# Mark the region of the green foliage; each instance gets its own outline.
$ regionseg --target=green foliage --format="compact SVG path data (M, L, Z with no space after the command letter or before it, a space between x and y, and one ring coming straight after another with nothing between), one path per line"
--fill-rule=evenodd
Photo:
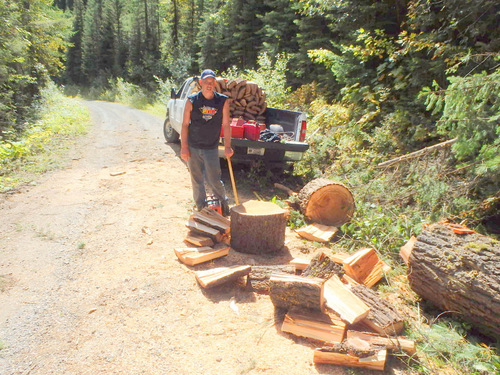
M437 365L442 368L451 367L458 373L467 373L477 375L497 373L500 369L500 356L495 353L495 349L487 346L473 339L466 339L467 325L443 319L427 328L416 328L415 339L420 342L419 349L423 351L426 355L434 358L438 358ZM430 368L426 366L424 369L425 373L435 373L436 368Z
M289 211L289 215L288 219L287 224L291 229L296 229L302 227L306 225L306 221L304 215L299 211L301 210L291 209L289 206L286 202L280 199L276 196L273 196L270 201L278 205L282 208L290 210Z
M129 82L125 82L122 78L118 78L115 80L109 80L108 84L109 88L100 95L100 99L104 100L113 101L132 106L136 108L141 109L145 108L149 101L149 97L142 88L137 85L133 84Z
M41 93L40 104L37 108L40 115L40 119L26 128L21 136L12 132L5 135L11 135L8 140L5 136L0 142L0 191L11 189L32 179L34 174L40 173L55 167L59 162L56 151L64 150L70 140L75 136L85 132L90 122L90 117L87 109L75 99L64 97L60 88L50 82Z

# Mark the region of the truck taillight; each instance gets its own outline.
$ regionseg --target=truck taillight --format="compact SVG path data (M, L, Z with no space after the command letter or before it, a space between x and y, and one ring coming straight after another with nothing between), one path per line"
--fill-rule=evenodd
M299 140L300 142L304 142L305 140L307 127L307 123L304 119L301 123L301 126Z

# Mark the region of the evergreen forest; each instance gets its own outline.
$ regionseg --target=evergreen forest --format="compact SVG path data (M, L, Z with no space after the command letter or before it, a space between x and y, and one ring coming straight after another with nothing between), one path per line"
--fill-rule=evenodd
M404 240L419 232L424 224L446 218L464 223L483 233L498 237L500 222L500 2L493 0L56 0L0 0L0 157L10 161L16 143L36 120L45 86L56 83L66 94L117 101L127 90L135 102L157 103L164 109L172 87L178 87L184 79L209 67L224 77L244 76L253 79L265 88L271 106L306 112L308 116L308 141L311 147L306 158L295 166L295 173L306 181L321 176L336 178L355 188L357 203L356 218L341 229L347 238L340 245L354 248L368 245L395 255ZM377 165L383 162L452 139L453 145L383 169ZM298 215L291 215L291 226L301 226L302 218Z

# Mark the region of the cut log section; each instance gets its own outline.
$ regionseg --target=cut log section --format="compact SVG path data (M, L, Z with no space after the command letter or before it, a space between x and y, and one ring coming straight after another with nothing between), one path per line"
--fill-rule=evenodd
M186 236L185 241L193 245L201 247L208 246L212 246L214 245L214 241L210 237L201 235L197 233L191 232Z
M225 283L239 278L245 276L249 274L251 270L251 266L234 266L230 267L222 267L201 271L196 271L195 274L196 279L200 285L204 288L208 288L224 284Z
M314 310L323 311L324 306L323 287L325 280L317 278L310 278L293 275L285 275L277 274L270 277L270 297L275 307L280 308L288 309L296 306Z
M404 319L394 307L389 302L382 298L374 291L363 285L352 286L350 291L363 301L370 309L370 311L365 319L361 323L373 331L383 335L396 335L402 332L404 328Z
M367 287L371 287L384 277L384 274L390 270L390 267L388 266L379 258L374 249L370 248L366 248L358 251L343 261L345 273L357 282L366 285Z
M215 219L210 216L207 215L202 211L198 212L196 212L191 215L190 219L210 227L215 229L217 230L222 234L228 234L230 231L230 224L225 224L220 221ZM215 211L210 209L210 210L215 212Z
M342 366L363 368L375 370L383 371L385 366L387 355L387 349L375 350L375 354L364 357L360 357L353 355L343 353L337 351L343 351L343 349L338 349L334 347L327 348L315 349L313 356L313 361L316 365L320 363L327 364L332 364Z
M363 301L349 290L341 281L338 276L334 275L324 284L324 295L326 306L334 311L344 320L351 324L353 324L367 317L370 309Z
M500 242L489 237L477 233L463 234L456 234L450 226L439 224L435 224L426 228L417 238L409 258L408 277L411 288L424 299L430 301L437 307L443 310L456 313L458 317L469 322L476 328L486 335L500 339Z
M271 265L267 266L252 266L252 270L248 277L248 281L250 285L253 290L259 293L268 294L270 287L270 277L274 274L282 273L294 275L295 273L295 266L291 265Z
M250 200L231 209L231 245L235 250L245 253L260 254L275 253L281 250L284 244L286 224L288 216L288 212L277 205L273 203L254 200Z
M322 252L313 257L308 266L304 270L301 275L309 277L318 277L324 279L328 279L334 275L338 275L340 278L343 274L343 269L342 265L338 263L331 260L325 253Z
M347 330L347 338L358 338L368 342L373 345L378 345L383 346L392 351L397 352L404 352L410 355L415 354L416 350L415 345L415 341L402 337L384 337L373 333L353 331L354 330Z
M355 208L355 203L352 194L348 188L342 184L325 178L319 178L311 181L302 188L298 195L302 212L306 217L310 221L326 225L338 227L347 222L352 218Z
M215 246L215 248L210 247L188 248L179 248L173 249L176 255L182 263L192 266L198 264L222 257L227 255L231 247L219 244Z
M218 230L208 226L200 223L193 220L188 220L186 224L186 225L190 230L203 236L206 236L212 238L215 242L219 242L221 241L223 237L221 233Z
M283 332L287 332L299 336L330 343L341 343L344 338L346 328L346 324L342 320L333 317L325 313L307 310L293 309L285 315L285 317L281 329Z
M324 225L323 224L313 223L302 228L295 230L298 235L302 237L309 240L324 243L328 243L333 236L339 229L336 227Z
M296 271L302 271L305 269L306 269L310 262L311 261L299 258L293 258L289 263L294 266Z

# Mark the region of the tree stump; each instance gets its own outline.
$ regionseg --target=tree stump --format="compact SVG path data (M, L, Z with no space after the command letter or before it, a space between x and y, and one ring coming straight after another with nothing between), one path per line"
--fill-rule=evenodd
M237 251L245 253L258 254L262 254L275 253L281 250L284 245L286 224L288 216L288 212L274 203L251 200L231 209L231 246Z
M352 194L348 188L342 184L325 178L319 178L311 181L302 188L298 195L300 203L301 210L308 220L318 223L331 226L340 226L350 220L354 214L355 204Z
M430 301L438 308L458 314L462 319L469 322L481 332L496 339L500 338L500 242L486 236L477 233L459 234L454 233L451 227L443 224L435 224L430 226L419 235L409 258L408 279L412 289L424 299Z

